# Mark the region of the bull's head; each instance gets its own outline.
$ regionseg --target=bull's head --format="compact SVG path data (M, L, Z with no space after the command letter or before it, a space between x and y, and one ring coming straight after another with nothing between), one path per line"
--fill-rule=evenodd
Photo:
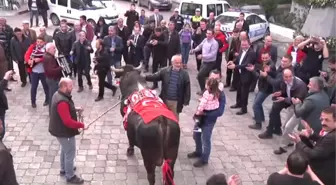
M127 65L120 67L122 68L117 69L113 66L112 65L111 69L117 76L121 76L122 77L126 75L124 74L126 74L133 71L138 71L139 73L141 72L142 64L142 63L137 67L135 67L132 65L127 64Z

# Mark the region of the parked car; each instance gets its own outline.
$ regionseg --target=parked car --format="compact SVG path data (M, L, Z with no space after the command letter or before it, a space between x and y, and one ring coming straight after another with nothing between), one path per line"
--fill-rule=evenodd
M181 16L185 19L185 23L190 22L191 17L195 15L195 12L198 7L201 11L201 15L202 17L207 19L209 16L210 12L214 12L215 16L217 16L229 10L230 9L230 5L227 1L223 0L181 0L179 7L179 12Z
M137 0L138 6L140 7L144 6L148 8L151 12L152 11L156 8L158 8L160 10L171 10L172 8L172 0Z
M73 24L74 22L79 20L81 15L86 15L88 22L95 26L97 21L100 17L104 17L107 24L116 24L119 14L116 7L115 3L111 0L93 0L91 5L87 4L85 0L48 0L50 11L50 17L52 24L56 26L60 24L60 19L67 19L68 23Z
M263 39L265 36L270 35L270 28L269 23L265 18L265 16L256 14L254 13L244 12L245 14L245 20L249 25L249 33L250 41L253 42ZM235 11L231 11L225 12L220 15L216 18L216 21L218 21L221 23L221 27L222 31L226 32L230 35L231 35L234 28L235 23L238 19L241 12L242 11L238 11L234 10Z

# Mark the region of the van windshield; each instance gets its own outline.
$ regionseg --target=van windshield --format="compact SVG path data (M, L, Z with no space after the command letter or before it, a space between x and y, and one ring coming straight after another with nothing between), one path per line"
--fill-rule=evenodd
M90 1L84 1L84 3L86 7L86 9L90 10L94 10L107 8L105 4L104 2L103 4L103 0L94 0Z
M184 15L188 15L192 16L195 15L195 11L198 7L201 11L201 16L202 14L202 4L189 3L183 2L185 3L182 3L181 7L180 14Z
M221 24L225 24L235 22L238 18L238 17L223 15L219 15L216 19L217 22L218 20Z

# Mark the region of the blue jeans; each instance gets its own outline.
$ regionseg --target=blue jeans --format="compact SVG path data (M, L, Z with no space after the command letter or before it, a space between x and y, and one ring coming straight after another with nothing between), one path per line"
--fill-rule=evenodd
M3 130L1 134L0 132L0 141L2 141L4 137L5 133L5 114L1 115L0 114L0 119L2 122Z
M61 171L65 172L65 175L66 179L70 179L75 175L74 168L74 160L76 153L76 142L75 137L67 138L61 137L57 137L57 139L59 142L61 146L60 160L61 170Z
M36 104L36 99L37 89L39 82L40 80L41 82L44 90L45 96L45 101L48 102L49 100L49 93L48 86L46 82L46 78L44 74L45 73L38 73L32 72L31 75L31 102L32 104Z
M258 124L266 120L265 119L265 118L262 104L269 95L268 93L262 92L260 91L256 94L253 105L254 117L256 123Z
M196 153L198 154L202 154L200 160L207 163L208 162L211 150L211 138L213 129L216 122L216 119L211 118L209 117L205 117L204 122L204 123L201 128L202 130L202 132L201 133L197 132L194 132L193 137L195 141L196 147Z
M49 99L49 110L51 107L51 101L53 96L56 91L57 93L59 81L52 79L47 78L46 81L46 82L48 86L48 90L49 94L48 93Z
M113 80L111 72L108 72L107 75L107 82L112 85L112 80ZM116 68L120 68L121 66L121 61L117 61L119 62L115 62L114 64L111 64L112 67L112 65Z
M189 63L188 62L190 49L191 49L190 43L183 43L182 42L181 47L182 63L185 64Z

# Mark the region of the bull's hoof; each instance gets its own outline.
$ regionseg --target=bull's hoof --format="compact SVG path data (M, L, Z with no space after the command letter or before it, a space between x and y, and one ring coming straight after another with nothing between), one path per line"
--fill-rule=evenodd
M133 156L134 154L134 148L128 148L127 151L127 156Z

